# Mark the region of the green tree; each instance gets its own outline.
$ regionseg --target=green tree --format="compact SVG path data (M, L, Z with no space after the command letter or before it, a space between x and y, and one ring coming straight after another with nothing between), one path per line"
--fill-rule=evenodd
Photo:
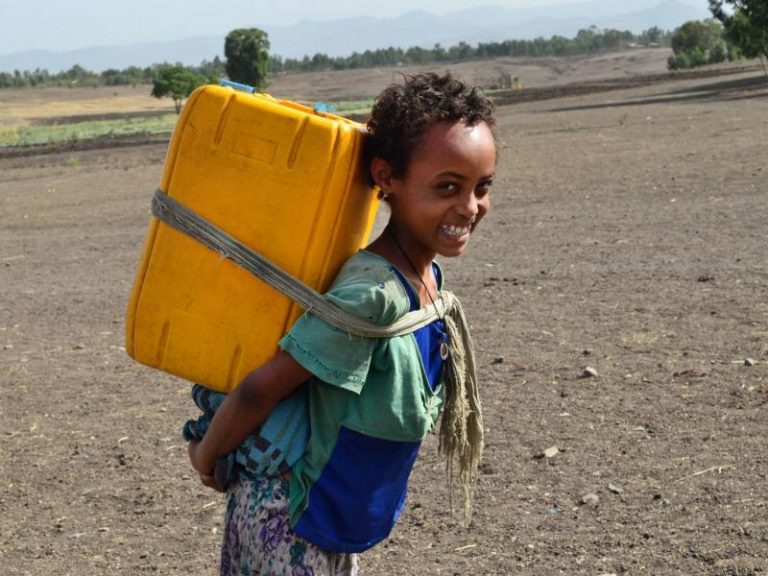
M74 64L69 70L63 72L59 75L69 86L94 86L98 84L98 76L94 73L87 70L78 64Z
M689 21L680 26L672 35L671 42L674 55L668 60L668 69L695 67L717 62L722 60L721 56L726 50L725 41L723 37L723 27L715 20L708 20L704 21Z
M173 99L177 114L180 113L183 102L192 92L196 87L216 80L211 78L207 78L181 65L167 65L160 68L156 76L153 81L153 87L151 95L157 98L161 98L169 96Z
M709 0L710 10L716 19L720 21L725 28L726 37L736 46L743 55L750 58L759 57L768 60L768 0ZM726 5L730 6L733 10L726 10ZM763 64L765 70L765 62Z
M647 43L651 43L655 44L660 42L664 34L663 30L656 26L654 26L642 32L642 37Z
M421 47L415 46L407 49L405 53L406 58L409 63L416 64L422 64L430 61L431 55L429 51Z
M198 70L202 75L212 77L223 77L226 73L224 62L216 55L212 61L203 60L198 68Z
M713 32L712 28L702 21L688 21L679 27L672 36L672 46L673 50L676 54L681 52L690 54L697 48L703 51L708 51L714 43Z
M434 61L439 62L445 61L447 58L447 53L440 43L436 43L433 48L432 52L434 56Z
M270 45L267 33L256 28L238 29L232 31L226 36L224 52L226 59L225 69L230 80L250 85L259 90L266 88L266 80L269 62L269 51Z

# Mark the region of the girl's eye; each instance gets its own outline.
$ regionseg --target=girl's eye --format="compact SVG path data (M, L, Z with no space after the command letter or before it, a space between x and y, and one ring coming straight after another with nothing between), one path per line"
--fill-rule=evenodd
M438 191L443 194L446 195L452 194L459 190L458 184L451 182L438 183L437 187Z
M479 183L476 189L476 195L480 197L484 196L490 192L493 183L492 179L487 181L484 181Z

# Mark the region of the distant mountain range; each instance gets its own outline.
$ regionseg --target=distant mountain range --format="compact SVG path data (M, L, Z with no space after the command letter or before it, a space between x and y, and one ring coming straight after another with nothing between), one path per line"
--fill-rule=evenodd
M498 42L511 39L529 39L559 35L572 39L579 30L592 26L640 32L654 26L670 31L686 21L703 19L712 16L704 6L691 5L680 0L641 0L641 10L630 13L616 0L599 0L591 2L520 9L485 6L472 8L439 16L423 12L412 12L390 19L363 17L324 21L303 20L293 26L262 26L243 22L243 27L256 26L268 32L271 46L270 53L288 58L300 58L320 53L337 56L392 46L404 48L415 46L430 48L437 44L448 47L463 41L475 46L479 42ZM111 68L123 69L133 65L143 67L154 63L169 62L197 65L216 56L223 57L223 43L228 30L217 36L206 36L174 41L143 43L119 46L99 46L64 52L36 50L0 55L0 71L45 69L54 73L71 68L75 63L96 72Z

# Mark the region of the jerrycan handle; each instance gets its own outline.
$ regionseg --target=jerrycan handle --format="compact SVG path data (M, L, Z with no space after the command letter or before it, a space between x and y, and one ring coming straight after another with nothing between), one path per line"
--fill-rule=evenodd
M220 85L224 87L230 87L236 90L242 91L251 94L255 93L255 88L249 85L228 80L221 80Z

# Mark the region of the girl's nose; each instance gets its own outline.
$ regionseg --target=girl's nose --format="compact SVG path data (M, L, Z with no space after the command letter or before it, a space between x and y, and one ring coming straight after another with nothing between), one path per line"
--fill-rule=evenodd
M457 204L456 209L457 213L469 220L474 219L478 213L478 200L473 190L472 190L462 196Z

